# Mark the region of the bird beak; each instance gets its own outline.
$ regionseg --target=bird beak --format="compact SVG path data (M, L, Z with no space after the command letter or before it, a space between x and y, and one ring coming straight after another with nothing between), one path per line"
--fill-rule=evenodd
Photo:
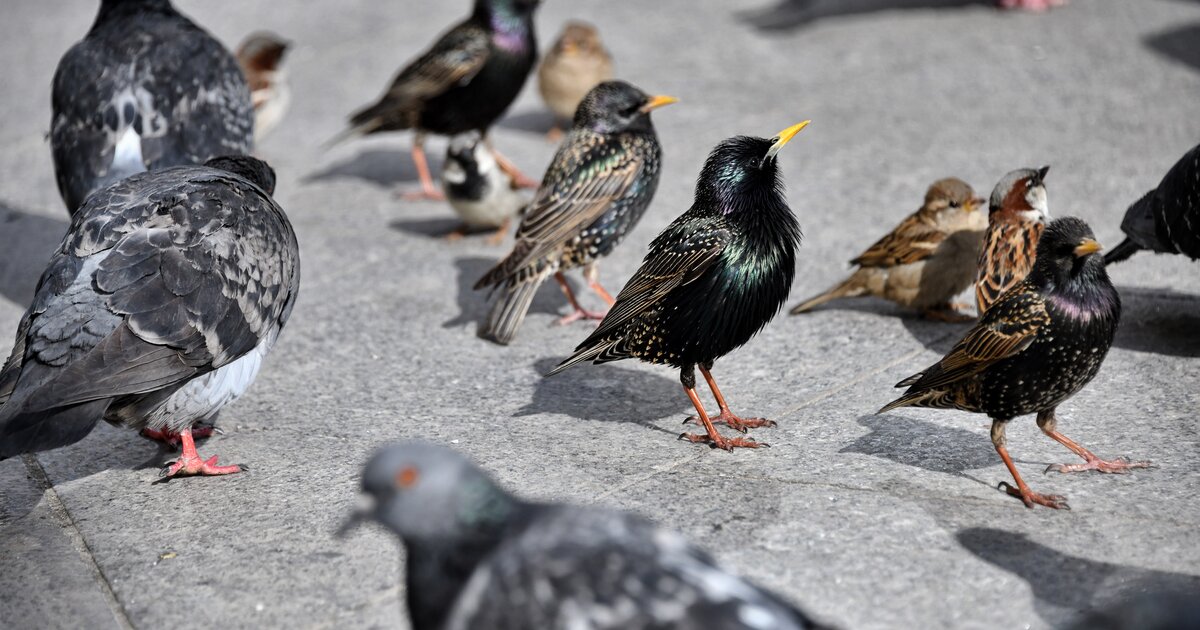
M1095 240L1091 238L1083 238L1074 250L1075 257L1083 257L1103 250L1103 246Z
M980 208L986 207L987 200L980 197L976 197L969 200L967 204L968 211L973 211Z
M354 530L370 518L370 513L364 509L354 511L338 529L335 533L335 537L339 539L344 539Z
M658 95L650 98L639 110L643 113L648 113L653 110L670 104L678 102L677 98L670 96L662 95Z
M561 46L561 52L566 55L571 56L575 55L578 51L578 46L572 41L564 41Z
M803 129L810 124L811 120L806 120L797 124L787 128L777 134L777 139L772 145L767 152L766 159L774 158L783 147L797 134Z
M1050 168L1049 164L1037 169L1038 179L1039 182L1044 181L1045 178Z

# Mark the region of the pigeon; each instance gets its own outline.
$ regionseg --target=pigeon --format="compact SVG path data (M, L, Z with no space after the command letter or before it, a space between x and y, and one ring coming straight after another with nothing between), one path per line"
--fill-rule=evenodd
M780 132L770 139L740 135L723 141L712 150L698 178L693 205L654 239L642 264L617 297L616 301L594 332L576 347L575 353L549 372L549 377L583 361L602 363L628 358L680 368L680 380L698 415L688 419L703 426L705 434L683 433L680 438L722 449L757 448L767 444L746 438L727 438L715 431L714 421L744 433L751 428L776 426L773 421L760 418L741 418L732 413L710 372L716 360L746 343L778 313L789 293L795 274L796 252L801 236L799 225L785 198L778 168L778 152L810 122L805 120ZM699 367L720 408L719 416L710 419L695 391L695 366Z
M414 630L573 628L639 630L715 630L754 629L789 630L824 627L779 596L721 569L708 554L687 542L682 536L632 514L592 507L524 502L501 488L484 472L453 450L424 442L408 442L384 447L369 460L363 473L362 490L374 501L370 510L353 515L341 531L342 535L370 517L398 535L406 551L407 604Z
M287 80L286 71L283 67L283 59L290 46L289 42L271 32L261 31L248 35L237 49L235 55L249 85L254 112L254 142L258 142L279 124L290 105L291 93Z
M1149 466L1150 462L1122 460L1104 461L1057 430L1056 408L1094 379L1112 343L1121 313L1121 302L1098 253L1102 249L1089 226L1079 218L1069 217L1052 222L1040 237L1034 267L1027 277L1002 295L940 362L898 383L896 387L909 387L904 395L880 409L880 413L907 406L960 410L987 414L992 420L991 441L1016 482L1016 488L1004 482L1000 486L1031 508L1036 504L1058 509L1068 508L1065 496L1034 493L1022 479L1007 452L1005 430L1008 422L1016 417L1036 412L1038 425L1045 434L1085 460L1083 464L1053 464L1046 471L1073 472L1091 470L1114 474Z
M1146 194L1128 209L1120 228L1128 237L1104 257L1106 264L1122 261L1142 249L1163 253L1181 253L1194 260L1200 259L1200 144L1182 157L1168 172L1156 188Z
M1038 169L1017 169L1006 174L993 190L989 204L989 222L979 260L975 285L977 310L981 316L1003 293L1023 280L1033 267L1037 244L1046 222L1050 218L1044 181L1049 165Z
M929 186L923 206L850 263L859 267L851 276L833 288L794 307L789 313L798 314L835 299L871 295L891 300L904 306L919 308L927 318L953 322L974 320L969 316L958 313L952 299L973 284L975 277L975 265L980 253L988 217L977 211L984 203L965 182L956 178L945 178Z
M242 469L238 466L218 466L216 456L203 461L196 452L192 426L209 420L248 389L293 309L299 286L298 244L289 220L271 196L276 176L267 164L248 156L223 156L199 166L181 166L136 174L93 194L77 213L39 282L33 302L20 322L12 352L0 373L0 459L65 446L84 438L99 421L176 436L184 448L181 457L162 472L166 476L230 474Z
M581 21L569 21L552 48L545 55L538 69L538 88L544 102L555 116L555 125L549 133L551 139L557 140L563 134L558 126L561 121L571 121L580 102L595 85L613 79L614 75L612 58L606 49L595 26Z
M541 283L553 275L573 308L573 313L559 320L560 325L581 319L601 319L604 314L587 311L579 303L561 272L576 267L584 267L584 277L595 292L610 305L614 300L597 281L599 259L610 254L641 218L657 190L663 153L649 113L678 100L671 96L651 96L624 81L612 81L595 86L579 107L571 130L547 169L544 181L523 216L512 251L473 286L477 290L497 286L501 291L479 335L504 345L512 342Z
M181 165L197 165L217 156L249 153L253 146L254 120L249 89L233 55L208 33L179 12L166 0L102 0L96 20L84 39L69 49L59 62L53 81L50 141L58 188L69 212L74 213L93 192L135 173Z
M513 218L529 202L516 188L510 175L500 168L493 153L487 146L478 132L468 132L451 138L442 172L442 184L447 200L463 221L462 225L450 232L446 237L456 239L476 230L495 230L488 240L492 244L499 244L506 235Z
M429 172L423 146L425 134L453 135L476 130L485 136L492 124L501 117L518 95L538 58L533 16L541 0L475 0L472 15L442 35L431 48L400 71L385 94L375 103L352 114L349 129L329 141L331 145L351 136L412 129L416 131L412 156L422 185L421 193L412 197L440 200L444 196L435 187ZM498 153L499 164L522 186L537 186Z

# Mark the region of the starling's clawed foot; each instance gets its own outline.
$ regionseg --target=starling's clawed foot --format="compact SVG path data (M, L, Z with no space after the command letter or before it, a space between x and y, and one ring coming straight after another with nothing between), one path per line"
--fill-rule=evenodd
M1036 503L1054 509L1070 510L1066 497L1061 495L1044 495L1027 489L1023 492L1020 488L1015 487L1006 482L1000 482L998 488L1005 490L1011 496L1021 499L1027 507L1032 509Z
M762 418L741 418L735 415L726 408L717 416L710 419L715 424L724 424L737 431L745 433L752 428L760 428L764 427L773 428L778 424L774 421ZM684 422L684 424L694 424L703 425L697 416L689 416Z
M760 448L769 447L770 445L764 442L758 442L751 438L744 438L740 437L730 438L726 438L717 434L712 435L688 433L680 433L679 440L686 440L693 443L707 443L714 448L719 448L728 451L732 451L736 448L749 448L753 449Z
M568 325L579 320L593 320L598 322L604 319L606 312L590 311L578 307L574 312L557 320L557 325L562 326Z
M186 453L173 463L163 468L160 477L169 478L187 476L212 476L232 474L242 472L245 468L240 465L217 466L218 456L213 456L206 460L201 460L198 455Z
M1121 457L1114 460L1103 460L1097 457L1088 458L1087 463L1073 464L1052 464L1046 468L1045 473L1053 471L1063 473L1077 472L1095 470L1103 473L1116 474L1123 474L1134 468L1150 468L1153 464L1149 461L1132 461L1125 457Z

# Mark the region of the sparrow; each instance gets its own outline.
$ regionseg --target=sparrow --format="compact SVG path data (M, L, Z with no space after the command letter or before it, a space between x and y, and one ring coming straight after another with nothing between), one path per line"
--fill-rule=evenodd
M825 627L779 596L720 568L711 556L676 533L631 513L588 506L524 501L499 486L489 475L453 450L424 442L408 442L385 447L369 458L360 483L372 506L351 516L338 533L343 537L365 520L374 520L397 536L405 549L407 610L414 630L585 628L595 630L706 629L710 630L801 629Z
M1106 264L1122 261L1138 251L1144 249L1160 253L1182 253L1193 259L1200 259L1200 145L1197 145L1181 158L1168 172L1156 188L1150 191L1128 209L1120 228L1128 237L1105 257Z
M542 99L557 119L549 134L552 139L556 139L563 134L558 125L562 121L571 121L579 104L590 90L599 83L612 80L614 75L612 58L606 49L595 26L581 21L569 21L552 48L545 54L538 71L538 86Z
M988 219L978 210L985 201L976 197L970 186L955 177L937 181L930 186L921 207L850 263L859 266L852 275L833 288L798 305L789 312L794 315L805 312L834 299L869 295L888 299L904 306L921 310L927 317L947 321L969 321L975 318L957 313L950 300L972 285L976 274L975 265L980 253Z
M92 193L134 173L181 165L195 165L220 155L249 153L253 145L253 113L248 86L232 54L207 32L180 13L166 0L102 0L96 19L85 37L62 56L53 79L50 142L58 189L69 212L74 213Z
M421 182L422 192L412 197L440 200L444 197L434 184L428 168L423 146L426 133L450 136L476 130L485 137L492 124L502 116L520 92L538 57L533 16L541 0L475 0L472 15L442 35L431 48L400 71L385 94L375 103L353 114L350 119L350 128L330 141L329 146L351 136L412 129L416 132L412 154ZM523 175L504 157L496 153L498 162L523 188L537 185Z
M445 195L451 206L463 220L463 224L449 233L448 238L457 239L473 231L484 230L495 230L488 240L492 244L499 244L506 234L514 216L526 205L527 199L516 190L512 178L500 168L492 152L477 132L468 132L451 138L442 172L442 184Z
M231 474L243 468L217 465L217 457L201 460L194 445L193 424L210 420L249 388L291 313L299 286L298 243L288 218L272 197L276 175L265 163L245 155L210 159L204 166L182 166L136 174L93 194L78 211L40 280L34 300L19 324L15 345L0 374L0 459L69 445L85 437L102 418L115 425L147 430L147 437L182 443L182 456L162 471L164 476Z
M980 317L1006 291L1024 279L1033 266L1038 241L1046 221L1050 219L1044 182L1049 166L1044 166L1039 169L1017 169L1006 174L993 190L989 203L988 226L979 258L977 276L975 281L976 303Z
M604 314L587 311L578 302L562 272L580 266L590 287L611 306L613 299L598 282L597 261L610 253L639 221L657 190L662 160L660 143L650 117L651 111L678 100L668 96L650 96L628 83L618 81L601 83L590 91L577 111L572 128L549 165L542 184L523 215L512 251L474 285L475 290L498 287L500 294L479 334L503 345L513 340L541 283L554 276L574 310L558 322L564 325L578 319L601 319Z
M575 353L552 370L549 376L585 361L601 363L628 358L680 368L681 382L698 415L688 420L702 425L706 434L683 433L679 438L728 450L765 446L751 439L722 437L713 426L715 420L743 433L749 428L776 425L762 418L742 419L732 413L710 372L716 359L745 344L773 318L786 300L793 281L800 228L783 195L776 155L809 121L786 128L771 139L743 136L726 139L712 150L699 176L693 205L654 239L642 264L622 290L597 329L576 348ZM694 367L699 367L720 408L719 416L710 419L695 391Z
M1029 275L998 298L977 323L938 363L896 384L908 388L904 395L882 408L878 414L906 406L953 409L986 414L992 419L991 440L1017 485L1001 484L1007 493L1022 500L1030 508L1037 504L1060 509L1068 508L1065 496L1037 494L1024 483L1007 451L1005 429L1010 419L1036 412L1038 425L1044 433L1085 460L1083 464L1051 465L1046 471L1075 472L1089 469L1115 474L1151 464L1126 460L1105 461L1057 431L1056 408L1088 384L1096 375L1112 343L1121 313L1121 301L1107 274L1099 253L1102 249L1089 226L1079 218L1069 217L1050 222L1038 243L1036 261Z
M245 38L236 50L236 57L249 85L255 117L254 138L256 143L273 130L282 119L290 104L291 93L287 80L287 74L282 64L291 43L270 32L260 31L251 34Z

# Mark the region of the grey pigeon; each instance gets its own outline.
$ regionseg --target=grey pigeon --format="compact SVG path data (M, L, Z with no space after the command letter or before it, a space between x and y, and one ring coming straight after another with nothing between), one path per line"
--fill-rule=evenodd
M745 629L782 630L822 627L779 597L718 568L710 556L688 543L681 535L660 528L639 516L599 508L524 502L499 487L482 471L455 451L419 441L385 447L370 459L363 474L362 487L375 501L371 512L353 518L344 530L363 518L372 517L399 535L407 552L407 603L415 630L588 628L593 629Z
M180 13L166 0L102 0L96 20L84 39L69 49L60 61L53 80L50 140L58 187L69 212L74 213L93 192L134 173L179 165L197 165L220 155L250 153L253 141L254 114L248 85L234 56L209 34Z
M1193 259L1200 259L1200 144L1182 157L1168 172L1156 188L1147 193L1128 209L1120 228L1128 237L1104 257L1106 265L1124 260L1143 249L1161 253L1182 253Z
M72 224L41 278L32 304L21 320L12 353L0 374L0 459L68 445L85 437L102 418L113 424L144 429L182 441L183 454L164 475L237 473L237 466L216 466L216 457L202 462L195 451L192 424L210 419L249 387L292 311L299 284L298 243L287 217L273 199L274 173L265 163L248 156L214 158L204 166L177 167L134 175L92 195L73 217Z

